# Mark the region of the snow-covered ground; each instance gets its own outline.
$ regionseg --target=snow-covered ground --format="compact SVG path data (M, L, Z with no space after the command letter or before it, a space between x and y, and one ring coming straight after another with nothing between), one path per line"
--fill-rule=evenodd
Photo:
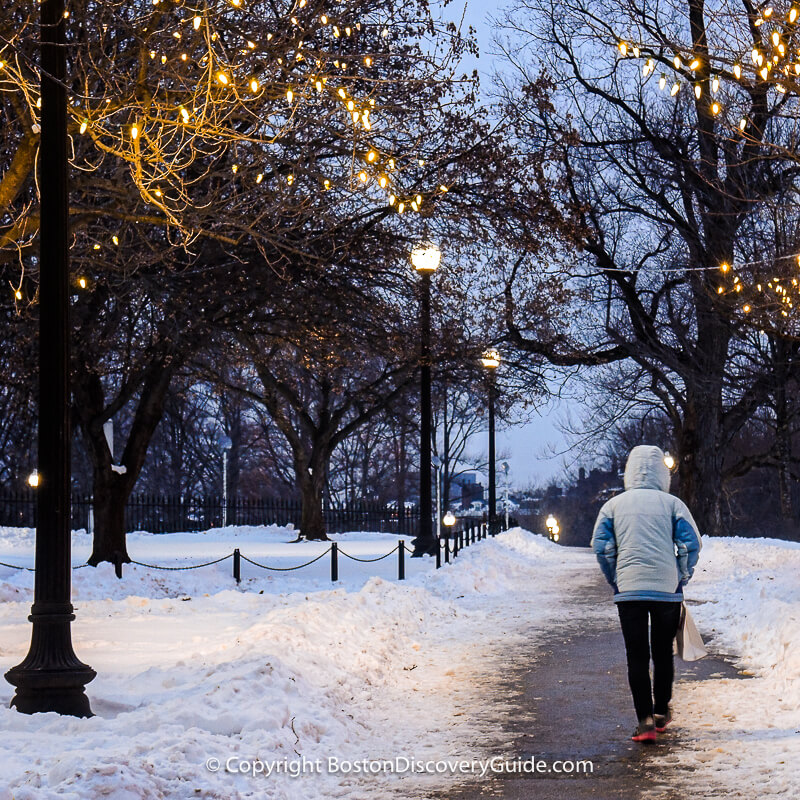
M352 561L342 553L369 559L395 549L398 536L362 533L340 534L339 582L330 583L330 555L299 571L267 572L243 562L241 586L233 582L231 560L191 571L159 571L129 564L120 582L109 565L74 570L74 639L76 654L99 672L87 689L96 717L84 721L51 715L24 716L7 708L13 687L0 680L0 800L175 798L365 798L416 797L478 775L448 768L444 761L482 759L496 755L498 714L485 701L495 697L507 655L518 643L591 612L568 601L599 573L589 551L562 548L518 528L465 550L456 562L437 571L431 559L406 559L406 581L397 581L397 553L375 564ZM687 592L696 621L713 650L736 656L739 667L754 675L746 680L720 679L679 684L675 695L677 748L649 753L670 788L694 799L800 796L800 545L773 540L705 539L700 564ZM224 557L236 547L252 560L283 568L308 561L329 548L327 543L291 543L292 530L274 527L215 530L202 534L130 535L130 557L149 564L188 565ZM4 671L23 659L30 637L31 573L0 566L0 667ZM0 528L0 562L32 566L33 532ZM90 552L86 534L74 534L73 564L80 564Z
M800 544L771 539L705 538L696 574L686 590L686 597L699 603L691 606L693 616L712 650L734 656L741 670L754 676L745 680L728 678L679 684L674 699L681 735L681 750L661 760L678 774L666 778L669 783L681 782L690 798L800 797Z
M568 551L519 528L464 550L455 563L436 571L432 559L406 559L406 581L397 581L397 554L370 565L339 556L339 583L330 582L330 555L297 572L266 572L243 562L241 586L233 582L231 560L192 571L161 571L126 565L123 581L117 580L110 565L75 570L73 639L77 655L99 673L87 690L96 717L82 721L45 713L27 717L7 708L13 688L0 680L0 764L0 799L51 798L293 798L420 796L421 789L471 777L458 771L438 774L443 759L481 759L494 732L483 711L505 649L564 615L565 591L587 577L591 556ZM295 532L275 527L218 529L204 534L130 535L129 552L133 560L162 565L199 563L227 555L235 547L252 560L283 568L309 560L329 547L326 543L287 543ZM32 573L0 567L0 666L4 671L22 659L29 643ZM382 534L341 534L333 537L347 554L368 559L395 549L398 537ZM32 565L32 532L0 528L0 561L23 566ZM73 564L82 563L89 553L88 536L74 534ZM397 773L376 761L392 761ZM271 769L271 776L251 773Z

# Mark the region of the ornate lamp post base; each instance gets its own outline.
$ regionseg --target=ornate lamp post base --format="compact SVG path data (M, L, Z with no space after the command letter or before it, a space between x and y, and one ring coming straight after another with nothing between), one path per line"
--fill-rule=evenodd
M10 705L22 713L54 712L75 717L92 717L89 699L83 689L96 676L96 672L77 658L72 648L69 624L74 618L72 605L45 610L33 609L29 619L33 624L32 638L29 652L23 662L7 671L4 677L17 689Z

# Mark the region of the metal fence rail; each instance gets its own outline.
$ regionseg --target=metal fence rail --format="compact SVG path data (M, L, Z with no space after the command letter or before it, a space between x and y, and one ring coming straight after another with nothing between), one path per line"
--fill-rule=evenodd
M228 498L226 505L220 495L191 496L136 494L130 497L126 505L125 520L126 532L141 530L157 533L205 530L221 526L225 516L229 525L292 525L299 530L301 518L301 505L298 500L275 498ZM349 504L323 504L323 515L327 531L336 533L358 530L416 535L418 529L419 513L418 509L403 509L389 508L375 500ZM0 490L0 525L12 527L35 527L37 514L35 490ZM91 496L74 493L72 497L71 524L73 529L88 529L92 500Z

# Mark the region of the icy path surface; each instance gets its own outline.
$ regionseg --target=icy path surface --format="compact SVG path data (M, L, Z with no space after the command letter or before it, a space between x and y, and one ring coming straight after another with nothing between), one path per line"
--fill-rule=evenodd
M327 557L303 571L270 574L243 565L243 582L238 589L230 576L231 562L188 572L160 572L129 566L119 582L108 565L75 571L73 636L77 655L99 672L88 691L96 717L82 721L50 715L23 716L5 707L0 709L0 798L204 798L344 798L421 797L428 789L465 778L456 771L438 772L442 760L486 758L480 744L494 739L497 710L488 708L504 651L562 618L565 597L595 565L591 555L562 548L518 529L465 549L455 563L436 571L431 559L407 559L407 581L396 581L396 555L371 566L340 557L340 582L331 585ZM130 553L135 560L159 564L199 562L227 554L234 546L255 560L281 566L304 562L327 548L327 544L285 544L294 534L284 529L244 528L190 535L130 536ZM31 574L0 567L0 666L4 671L24 657L30 636ZM398 536L347 533L336 537L342 550L365 559L394 549ZM0 561L23 565L32 563L32 533L0 529ZM87 537L75 534L74 564L87 557ZM7 707L13 688L1 682L0 703ZM251 774L262 767L272 775ZM285 770L306 771L295 778Z

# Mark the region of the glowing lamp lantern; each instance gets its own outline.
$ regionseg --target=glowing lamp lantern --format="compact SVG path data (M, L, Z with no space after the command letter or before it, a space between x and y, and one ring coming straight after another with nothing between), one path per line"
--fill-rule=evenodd
M497 350L493 349L485 352L481 358L481 362L484 367L491 369L497 368L500 363L500 356Z
M418 271L424 273L432 273L438 268L441 258L441 252L435 244L428 242L418 244L411 253L411 261L414 268Z
M452 512L448 510L445 514L442 520L443 524L447 527L451 527L455 524L456 520L455 516Z
M675 460L673 456L668 452L666 452L664 458L664 463L670 471L675 467Z
M38 488L40 481L38 470L34 469L29 475L27 479L27 484L32 488Z

